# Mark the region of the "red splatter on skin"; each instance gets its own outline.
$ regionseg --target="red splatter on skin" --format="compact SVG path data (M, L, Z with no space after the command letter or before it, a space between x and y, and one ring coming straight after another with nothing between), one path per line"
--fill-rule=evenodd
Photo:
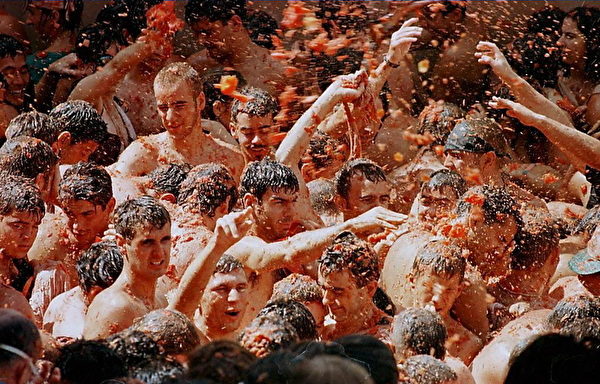
M483 179L479 170L477 169L468 169L466 172L465 176L465 180L474 184L481 185L483 184Z
M431 133L427 132L424 134L417 134L409 132L404 132L403 134L403 138L407 141L415 145L419 146L423 146L432 144L435 140L435 138Z
M580 189L583 195L586 195L588 191L588 186L586 185L581 185Z
M378 233L369 235L367 239L369 243L373 244L373 245L378 243L383 240L385 240L391 231L389 229L385 229L387 230Z
M449 224L442 227L441 231L444 236L451 238L462 239L466 238L467 231L465 227L461 224L459 224L451 225Z
M445 149L443 145L436 145L434 148L434 153L435 151L436 155L440 157L444 155L444 149Z
M560 179L551 173L545 173L542 178L544 183L549 184L557 182Z

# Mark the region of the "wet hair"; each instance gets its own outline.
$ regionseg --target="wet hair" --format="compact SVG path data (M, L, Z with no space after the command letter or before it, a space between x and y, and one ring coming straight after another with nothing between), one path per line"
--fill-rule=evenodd
M453 381L457 380L457 375L446 363L429 355L416 355L409 358L401 364L399 368L400 372L400 383L419 384L443 384L449 381Z
M372 299L375 306L381 310L388 315L393 317L396 313L396 307L395 305L389 296L381 287L377 287Z
M146 384L170 384L184 374L184 367L176 361L169 360L162 358L157 358L159 359L149 361L145 364L136 368L131 374L131 377L139 380Z
M326 249L318 261L319 267L319 273L325 276L333 272L348 270L353 277L358 287L361 288L372 282L378 282L380 274L377 255L371 246L365 241L361 239L351 232L346 231L341 233L334 239L332 244Z
M127 240L131 240L136 236L136 231L146 226L151 226L158 229L171 222L170 215L164 206L157 200L149 196L144 196L133 199L129 199L117 206L114 212L114 224L116 232Z
M446 352L445 344L447 337L447 331L443 321L438 313L422 308L408 308L398 314L394 320L393 329L391 338L397 352L407 356L408 352L417 355L430 355L438 359L444 359Z
M242 20L245 19L247 10L247 0L188 0L188 1L185 7L185 19L188 25L193 26L194 24L202 19L207 19L211 22L220 21L224 24L231 19L234 15L238 15Z
M587 344L592 346L597 350L600 346L600 319L596 318L582 318L574 321L561 329L560 333L564 335L572 335L578 342Z
M357 363L345 358L337 356L320 355L312 359L303 362L294 367L290 379L285 383L294 384L310 384L314 383L325 384L335 384L339 383L356 384L372 384L373 382L368 373L362 366Z
M256 161L248 164L242 176L240 187L240 195L243 196L248 193L254 196L260 201L268 190L275 192L285 191L286 192L294 193L299 191L299 183L297 178L293 171L288 167L276 161L264 159L261 161Z
M59 199L62 204L68 204L69 201L86 201L91 203L95 206L101 206L104 210L113 196L112 180L107 171L102 167L92 163L80 162L69 167L65 172L60 182L59 191Z
M527 21L527 31L532 34L540 33L556 42L560 36L560 29L562 22L567 13L558 7L548 4L542 9L531 15Z
M325 179L317 179L307 183L311 205L317 214L323 214L334 215L339 213L339 208L334 201L335 191L335 186L333 181Z
M467 184L465 180L456 172L452 171L448 169L442 169L437 171L436 171L431 174L429 180L422 185L422 191L426 189L429 190L434 190L441 191L447 186L451 188L456 194L456 197L459 198L467 191Z
M202 76L203 91L206 99L203 115L207 118L211 120L217 121L217 117L214 112L213 105L217 100L223 103L232 103L234 99L230 96L224 95L221 90L216 88L214 84L218 84L223 76L235 76L238 80L238 87L243 87L246 85L246 81L241 73L235 70L221 67L218 67L207 70Z
M121 152L121 148L122 144L121 140L118 136L114 134L108 133L106 138L102 141L94 152L89 156L88 160L102 166L107 166L111 165L117 161L119 156Z
M113 23L103 22L97 22L82 28L77 35L74 51L78 58L85 63L92 63L98 65L102 65L108 49L113 42L118 42L124 45L126 43L119 23L113 21Z
M219 273L226 274L232 273L234 271L240 269L244 270L244 265L238 260L234 257L228 254L223 254L217 262L215 269L213 274Z
M600 299L581 295L582 296L573 296L565 298L559 301L548 316L547 323L551 329L560 330L572 323L580 319L589 318L596 318L600 319Z
M254 355L237 343L226 340L218 340L197 348L188 355L188 368L186 374L186 378L195 380L204 379L208 379L223 384L237 384L243 381L247 370L257 360Z
M15 57L19 55L25 55L25 46L15 38L11 36L4 34L0 34L0 59L8 57Z
M84 0L62 0L63 4L63 8L59 10L55 9L49 9L42 6L44 5L39 6L43 16L44 17L48 18L53 10L58 11L59 17L58 24L66 30L72 31L77 29L80 25L84 6ZM26 4L35 3L35 0L27 0Z
M88 141L92 141L100 143L106 139L108 132L107 126L101 116L91 104L85 101L79 100L75 100L62 103L53 108L50 112L50 116L61 119L64 125L62 130L71 133L72 143L78 143Z
M272 36L277 35L277 31L279 27L277 20L275 19L266 12L258 10L247 13L244 21L244 25L248 31L250 39L259 46L269 49L276 49L272 41Z
M286 319L281 316L270 314L256 317L241 333L239 337L240 344L245 348L258 357L262 357L279 350L284 349L296 342L301 341L295 327Z
M301 303L322 302L323 296L322 291L317 282L308 276L301 274L294 273L275 283L273 287L273 293L271 297L271 301L286 300L293 300Z
M266 91L259 88L246 86L240 90L241 94L250 98L246 103L236 99L231 106L231 122L236 123L238 115L244 113L253 117L263 117L270 114L274 117L279 113L279 106L277 100Z
M573 235L584 233L591 235L593 234L596 228L600 223L600 205L587 211L585 215L580 219L578 223L573 230Z
M431 133L435 138L435 144L443 145L445 142L449 134L460 119L463 119L466 115L465 111L455 104L447 102L439 101L424 107L418 117L417 133L420 134Z
M199 165L191 169L181 184L178 199L178 204L185 207L200 211L201 213L210 217L214 217L216 211L229 197L228 208L229 213L236 204L238 199L237 185L235 180L227 168L221 164L215 163L208 163Z
M482 154L493 152L499 157L504 158L510 158L510 148L500 126L495 120L485 117L475 117L464 119L458 122L449 134L445 142L445 152L455 151Z
M190 352L200 344L200 340L197 329L191 320L186 316L178 311L166 309L159 309L150 312L134 322L130 329L143 332L149 336L160 345L165 354L170 355L184 354Z
M506 56L510 65L518 75L538 86L538 89L546 87L556 88L558 79L558 72L563 66L560 52L555 49L555 42L546 36L539 34L527 34L521 37L516 38L512 43L512 52L506 52ZM518 55L512 55L513 51Z
M6 130L6 138L9 139L24 136L33 137L41 140L50 145L54 144L58 138L58 135L64 130L62 121L40 112L34 111L23 113L11 120Z
M466 260L462 255L462 251L459 247L447 244L442 240L428 242L417 254L413 263L412 272L415 276L419 276L423 274L427 276L431 274L449 279L455 276L459 276L461 281L463 280L466 267Z
M118 246L114 242L108 241L103 241L92 244L79 258L76 264L76 268L79 279L79 283L83 291L87 293L92 287L96 286L105 289L112 285L121 273L123 266L123 257Z
M141 33L143 29L147 27L147 19L146 12L153 6L161 3L161 0L117 0L114 4L105 6L97 16L96 22L101 22L112 25L115 30L125 32L132 38L137 38ZM127 45L125 33L121 33L124 43L121 45Z
M191 169L190 164L182 164L168 163L170 164L162 165L152 171L148 176L150 179L152 188L160 194L167 193L173 194L177 198L179 194L181 183L184 181Z
M356 175L364 176L367 180L373 183L377 183L387 181L387 178L383 169L378 165L372 161L364 158L361 158L348 161L336 175L335 180L335 185L336 193L345 199L347 199L350 190L352 178Z
M511 262L511 269L518 270L523 270L532 268L537 269L542 267L550 256L558 250L559 246L559 232L554 220L549 214L536 212L528 215L515 241L515 248L512 253Z
M136 368L156 359L161 355L162 351L157 342L143 332L127 328L127 329L112 335L106 339L106 343L119 357L125 364L126 368L130 372Z
M296 354L286 350L272 353L264 358L258 359L248 367L243 384L288 384L289 377L293 368L296 363Z
M7 140L0 149L0 170L14 176L18 176L33 180L40 174L43 174L54 168L58 162L58 157L55 155L50 146L41 140L34 138L23 136Z
M318 69L316 73L317 81L321 92L324 92L334 81L339 76L354 73L360 69L364 56L364 52L363 51L351 48L343 48L340 49L332 55L321 55L313 58L313 65L315 69Z
M397 384L398 380L398 371L395 359L393 353L386 344L374 337L369 335L347 335L335 341L342 346L345 353L352 361L360 363L367 371L373 380L375 384Z
M278 316L288 321L295 329L300 340L314 340L318 338L315 320L311 312L302 304L296 301L290 300L279 300L277 301L273 301L268 304L259 312L258 316Z
M342 144L341 141L334 138L327 134L317 132L310 138L309 145L302 159L303 164L304 163L312 162L317 168L325 168L331 164L336 156L340 156L340 152L339 148Z
M65 346L60 349L60 355L54 365L61 370L61 379L72 384L99 384L104 380L122 377L126 375L126 368L123 362L116 353L103 343L99 341L83 340L78 340L70 344Z
M25 212L41 218L45 215L45 205L37 188L31 184L31 181L23 178L10 176L2 175L4 181L0 186L0 215L6 216L16 212Z
M495 187L485 185L472 187L462 196L457 205L456 212L458 216L462 216L468 214L472 208L473 204L469 202L471 196L476 195L482 196L484 200L482 207L486 224L499 223L503 222L505 216L512 216L515 220L519 229L523 226L523 221L518 209L517 201L503 188Z
M578 28L585 37L586 56L585 71L590 80L596 83L600 80L600 23L597 21L600 20L600 9L595 7L577 7L568 12L565 18L572 18L576 23Z
M203 84L202 79L196 70L189 64L185 62L176 62L166 66L159 71L154 80L154 88L160 87L164 87L168 89L177 85L181 82L186 82L192 91L195 98L203 93Z
M40 342L40 334L37 328L33 322L25 317L20 313L14 310L6 308L0 308L0 344L4 344L18 349L30 356L35 358L36 349ZM15 360L22 358L17 355L4 349L0 349L0 368L10 364Z

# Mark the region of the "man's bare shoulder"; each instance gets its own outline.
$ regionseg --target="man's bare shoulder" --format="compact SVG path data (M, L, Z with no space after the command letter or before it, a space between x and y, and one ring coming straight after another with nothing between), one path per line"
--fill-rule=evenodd
M112 176L140 176L151 171L154 167L160 146L163 142L160 137L161 134L153 135L139 138L130 144L121 154L117 162L107 168L107 169Z
M44 217L41 223L34 243L28 253L28 258L35 262L36 266L42 266L47 261L59 261L63 259L66 254L67 250L66 244L68 240L68 237L66 229L68 220L62 211L54 213L47 213Z

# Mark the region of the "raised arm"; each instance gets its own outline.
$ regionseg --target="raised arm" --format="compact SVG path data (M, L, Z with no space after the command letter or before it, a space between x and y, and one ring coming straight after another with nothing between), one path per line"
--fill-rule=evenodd
M478 52L475 53L479 63L489 65L497 76L507 85L515 96L518 102L534 112L545 116L569 127L573 127L569 114L536 90L525 80L518 75L510 66L505 57L495 43L481 41L477 46Z
M522 123L536 128L545 135L547 139L559 148L568 158L577 169L583 170L586 165L600 170L600 140L594 138L569 126L567 126L544 115L536 113L523 105L506 99L494 98L490 105L495 108L502 109L507 109L507 114L512 117L516 118Z
M195 311L212 274L219 259L223 254L229 248L243 238L253 223L251 208L246 208L244 211L231 213L217 220L215 231L208 243L201 253L189 266L186 270L177 289L173 300L167 308L179 311L191 318Z

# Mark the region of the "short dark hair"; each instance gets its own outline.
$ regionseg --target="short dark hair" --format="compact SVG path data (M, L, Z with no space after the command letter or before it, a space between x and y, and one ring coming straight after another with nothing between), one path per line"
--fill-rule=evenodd
M555 49L556 41L546 35L539 33L529 33L515 39L512 43L512 50L505 53L508 61L517 74L531 83L539 89L546 87L555 88L557 84L558 77L556 75L563 67L560 50ZM513 52L518 55L512 55Z
M184 367L179 362L163 358L159 358L147 362L140 366L136 367L131 374L131 377L139 380L147 384L166 384L171 383L175 380L183 376L184 372Z
M422 185L422 190L426 189L431 190L436 190L441 191L443 187L447 186L454 190L457 198L461 197L467 190L467 184L465 180L457 173L448 169L441 169L431 174L429 180Z
M224 103L232 103L234 99L230 96L224 95L221 90L216 88L214 84L218 84L223 76L235 76L238 81L238 87L243 87L246 85L246 81L241 73L230 68L217 67L207 70L202 76L203 91L206 99L203 113L206 118L216 121L218 117L214 114L213 105L216 101L220 101Z
M427 243L417 254L414 260L412 270L414 275L418 276L422 274L429 275L432 273L438 276L446 278L451 278L455 276L459 276L461 281L463 280L467 262L462 255L462 249L457 246L446 244L444 240L438 240ZM433 269L430 272L429 268Z
M236 181L226 167L221 164L215 163L208 163L199 165L191 169L181 184L178 199L179 205L185 206L197 210L210 217L214 217L216 209L229 198L228 207L228 211L231 211L237 202L238 196Z
M258 316L278 316L290 322L290 323L295 329L300 340L315 340L317 337L316 322L311 312L302 304L293 300L280 300L276 301L273 301L268 304L259 312Z
M59 188L59 200L64 204L73 200L81 200L89 202L96 206L101 206L104 210L113 196L112 184L112 180L109 174L104 168L93 163L80 162L69 167L65 172L61 180Z
M373 382L363 365L353 360L336 355L318 355L311 359L304 360L292 367L291 372L286 379L285 383L294 384L310 384L314 383L325 384L343 383L348 384L371 384Z
M243 381L247 370L257 360L254 355L237 343L226 340L218 340L197 348L188 355L188 369L185 377L193 380L208 379L223 384L236 384Z
M335 342L340 344L348 358L364 367L372 378L375 384L398 384L398 371L396 361L392 352L386 344L378 339L370 335L357 334L355 335L349 335L339 338Z
M58 136L64 129L62 121L43 113L35 111L23 113L11 120L6 130L6 138L9 139L21 136L27 136L39 139L50 145L54 144L58 138Z
M125 364L128 371L131 371L137 367L141 366L150 361L154 360L160 356L162 351L158 343L143 332L128 328L112 335L106 339L106 343L119 357Z
M392 337L392 341L398 352L402 352L401 349L409 349L415 354L431 355L436 358L440 359L444 359L446 352L445 344L447 337L447 331L443 321L438 313L422 308L408 308L398 314L394 320Z
M61 378L73 384L99 384L104 380L122 377L126 375L126 369L124 364L117 354L102 342L98 341L84 340L78 340L73 343L65 346L60 349L60 355L57 360L55 366L59 368L61 373Z
M278 21L266 12L257 9L256 11L248 12L244 21L244 25L248 31L250 38L255 44L268 49L275 49L272 39L272 36L277 36L277 31L279 27Z
M161 228L165 225L171 222L170 215L164 206L157 200L149 196L144 196L127 200L116 207L114 214L114 223L116 232L128 240L132 240L135 236L137 230L144 226L152 226L156 228Z
M168 193L173 194L177 199L179 195L181 184L186 178L192 167L188 163L182 164L170 163L165 165L162 165L152 171L148 176L151 181L152 188L159 193Z
M4 182L0 186L0 215L8 215L14 212L26 212L35 215L41 219L45 213L45 205L37 188L31 184L30 180L18 177L3 175Z
M106 138L102 141L94 152L89 156L88 161L93 162L99 165L106 166L111 165L117 161L119 156L121 152L122 143L120 137L114 134L108 133Z
M512 253L511 262L511 269L522 270L532 268L541 268L552 254L559 248L559 231L554 219L547 213L530 210L527 215L527 220L525 220L521 229L515 239L515 248Z
M458 121L465 117L466 113L458 106L452 103L440 101L424 106L424 108L418 116L417 134L431 133L435 138L435 143L442 145L445 143L446 139Z
M122 33L123 31L120 27L120 23L96 22L80 29L76 38L76 42L74 51L78 58L85 63L93 63L97 65L101 64L102 60L111 44L116 41L123 45L127 43Z
M578 28L584 36L586 52L585 72L592 82L600 82L600 25L598 21L600 18L600 9L595 7L576 7L567 13L565 18L572 18L576 23Z
M92 287L97 286L104 289L112 285L121 273L123 266L123 257L118 246L114 242L108 241L102 241L93 244L81 255L77 261L76 266L77 273L79 277L79 284L84 292L89 292Z
M400 365L400 382L404 382L412 384L442 384L449 381L453 381L457 379L456 373L444 362L429 355L417 355L409 358Z
M40 334L37 328L33 322L25 317L20 313L14 310L6 308L0 308L0 344L4 344L18 349L30 356L35 357L36 349L40 339ZM0 367L10 364L13 360L21 358L18 355L0 348Z
M592 297L581 295L579 296L572 296L564 298L558 302L549 315L547 321L549 326L553 329L559 330L579 319L586 318L600 318L600 298Z
M327 179L319 178L320 179L313 180L307 183L307 187L309 191L309 196L312 208L314 209L317 214L334 214L339 213L339 208L334 201L335 193L335 186L333 181Z
M273 285L273 293L271 297L271 301L286 300L293 300L301 303L308 302L316 302L321 303L323 298L322 291L318 284L315 280L308 276L301 274L293 273Z
M53 108L50 112L51 117L62 119L64 125L63 130L69 132L71 135L73 143L78 143L86 141L93 141L99 143L103 142L107 138L108 130L107 126L101 116L91 104L85 101L79 100L75 100L62 103Z
M347 199L351 185L351 180L354 175L361 175L371 182L376 183L387 181L387 178L382 167L370 160L361 158L348 161L336 175L335 180L335 185L336 193L345 199Z
M258 357L263 357L271 353L287 347L300 340L295 327L290 324L286 319L279 316L258 316L243 330L239 337L240 344L247 349L251 351ZM263 337L256 337L267 328L269 337L266 341Z
M459 217L469 213L473 205L470 201L473 195L478 195L484 199L482 207L486 224L496 223L504 221L502 215L512 216L515 220L519 229L523 226L523 221L518 205L515 199L503 188L486 185L472 187L463 194L457 205L456 212Z
M292 192L299 192L299 183L297 178L293 171L288 167L276 161L264 159L260 161L251 162L246 168L242 177L240 191L240 195L242 196L248 193L254 196L260 201L268 190L275 192L283 191Z
M213 274L219 273L226 274L230 273L238 269L244 270L244 265L238 260L234 257L228 254L223 254L218 261L215 267Z
M351 232L341 232L334 240L332 244L324 251L318 262L319 266L319 272L325 276L335 271L339 271L348 270L354 278L359 288L366 286L369 282L376 282L379 280L380 272L377 255L371 246L365 241L361 239Z
M217 21L226 22L230 20L234 15L238 15L240 18L245 19L247 10L247 0L188 0L188 1L185 7L185 21L191 26L201 19L205 18L212 22Z
M172 63L164 67L159 71L154 80L154 87L171 87L183 81L188 84L188 85L192 90L194 97L196 97L203 93L203 86L202 79L197 71L189 64L185 62L175 62L177 63Z
M7 140L0 149L0 170L14 176L18 176L33 180L40 174L46 173L54 167L58 162L58 157L55 155L50 146L41 140L30 137L23 136Z
M83 12L84 4L84 0L63 0L63 6L61 10L55 9L58 11L60 19L59 19L58 23L67 30L76 30L79 26L81 22L81 17ZM31 3L35 2L35 0L27 0L27 6ZM49 9L43 7L44 5L40 6L43 12Z
M339 147L343 144L340 140L334 138L327 134L317 132L310 138L309 145L302 159L302 162L312 162L317 168L324 168L332 163L335 157L340 155Z
M237 115L244 113L253 116L263 117L272 114L273 118L279 113L279 106L277 100L266 91L262 89L248 86L240 90L241 94L250 98L246 103L236 99L231 106L231 122L237 122Z
M15 38L11 36L4 34L0 34L0 58L10 57L14 57L20 55L25 55L25 46Z
M365 53L364 51L352 48L341 48L331 55L325 54L312 57L316 71L316 77L320 91L323 92L331 85L338 76L350 74L358 71L361 67Z

